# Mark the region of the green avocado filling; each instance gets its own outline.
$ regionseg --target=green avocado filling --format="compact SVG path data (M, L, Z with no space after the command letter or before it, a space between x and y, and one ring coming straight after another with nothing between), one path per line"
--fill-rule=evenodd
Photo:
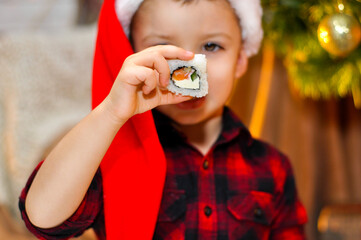
M196 70L191 76L192 81L196 80L198 76L197 75Z

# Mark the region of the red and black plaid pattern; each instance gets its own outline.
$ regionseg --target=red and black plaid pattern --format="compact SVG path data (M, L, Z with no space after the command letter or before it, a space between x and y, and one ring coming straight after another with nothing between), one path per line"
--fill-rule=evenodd
M247 130L233 113L225 107L223 118L223 130L218 139L205 157L187 142L186 138L172 127L168 118L160 113L154 113L158 133L167 158L167 175L157 223L153 239L176 240L184 239L191 240L201 239L228 240L305 239L303 227L307 220L306 212L298 198L293 173L288 159L274 148L263 142L252 138ZM100 239L105 239L101 179L98 171L83 203L76 213L65 223L53 229L42 230L31 225L24 210L24 202L27 190L31 182L31 177L20 198L20 208L25 222L28 227L35 235L44 239L63 239L81 234L86 228L93 227L96 231Z

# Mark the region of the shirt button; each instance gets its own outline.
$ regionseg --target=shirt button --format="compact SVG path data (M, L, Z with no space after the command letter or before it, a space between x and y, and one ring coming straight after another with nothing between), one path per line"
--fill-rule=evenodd
M261 208L255 208L254 211L254 216L257 217L258 217L258 218L263 216L263 212Z
M204 209L204 212L207 217L209 217L212 213L212 209L208 206L207 205Z
M209 161L207 160L206 159L203 163L203 169L207 170L209 167Z

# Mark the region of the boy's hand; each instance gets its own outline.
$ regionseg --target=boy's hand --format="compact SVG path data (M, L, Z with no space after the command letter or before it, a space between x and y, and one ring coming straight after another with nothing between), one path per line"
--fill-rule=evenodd
M176 95L168 91L166 88L169 83L170 76L170 72L167 59L178 59L188 61L194 57L193 53L177 47L169 45L158 45L160 46L151 47L130 56L125 60L121 69L107 98L107 104L109 109L116 120L123 121L128 119L134 115L154 108L160 105L169 104L176 104L190 99L192 97Z

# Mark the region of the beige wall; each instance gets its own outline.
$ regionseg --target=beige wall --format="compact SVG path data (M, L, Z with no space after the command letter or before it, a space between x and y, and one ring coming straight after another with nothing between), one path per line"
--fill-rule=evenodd
M0 33L12 31L18 31L51 30L49 31L67 29L74 25L76 19L77 9L77 1L73 0L0 0Z

